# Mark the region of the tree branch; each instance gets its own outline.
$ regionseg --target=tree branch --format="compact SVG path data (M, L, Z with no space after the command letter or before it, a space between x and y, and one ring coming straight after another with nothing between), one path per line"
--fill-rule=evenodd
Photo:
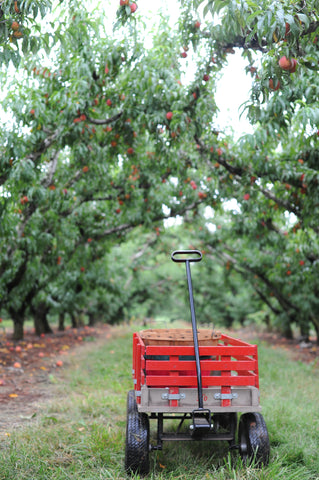
M107 119L102 120L98 119L94 119L90 117L87 116L87 121L90 123L97 125L104 125L109 124L117 120L122 116L124 112L122 111L121 111L115 115L114 116Z

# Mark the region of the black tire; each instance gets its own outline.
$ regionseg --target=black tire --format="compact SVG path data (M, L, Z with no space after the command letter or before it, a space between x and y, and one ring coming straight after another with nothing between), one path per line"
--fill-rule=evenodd
M134 391L129 391L127 398L127 418L126 431L125 454L125 470L130 474L138 473L142 475L148 474L150 469L149 462L149 419L147 414L138 412Z
M268 433L266 425L262 415L259 413L246 413L241 416L239 424L238 436L239 440L239 451L244 463L249 464L254 460L257 466L268 465L269 461L270 445Z
M127 413L130 412L134 411L136 412L138 411L137 406L135 394L135 392L134 390L130 390L127 395Z

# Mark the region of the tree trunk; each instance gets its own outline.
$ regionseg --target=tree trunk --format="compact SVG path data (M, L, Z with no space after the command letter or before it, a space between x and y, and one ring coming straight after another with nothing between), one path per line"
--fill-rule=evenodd
M84 327L85 322L84 321L84 316L82 312L81 314L79 314L77 321L77 323L78 327Z
M40 336L42 334L46 334L53 333L53 332L48 322L46 313L42 316L43 315L35 315L34 318L34 324L36 335Z
M23 327L24 323L24 318L23 316L21 317L17 317L13 319L14 324L13 339L15 341L23 340L24 335L24 331Z
M316 342L318 346L319 344L319 320L312 315L311 318L312 323L314 327L316 334Z
M309 342L310 330L310 324L308 323L306 324L301 324L300 327L300 333L301 337L304 341Z
M58 328L59 331L64 331L65 329L64 323L65 319L65 315L64 313L60 313L59 315Z
M293 339L293 332L291 326L291 324L285 324L283 327L283 334L286 339L291 340Z
M34 325L36 334L39 336L42 334L54 333L53 332L48 322L47 318L47 314L49 310L45 304L40 303L36 309L31 309L33 310L34 320Z
M96 321L94 314L90 313L88 313L89 320L88 323L89 326L92 327L95 325Z
M77 319L73 313L69 315L71 316L72 329L73 328L77 328L78 326Z

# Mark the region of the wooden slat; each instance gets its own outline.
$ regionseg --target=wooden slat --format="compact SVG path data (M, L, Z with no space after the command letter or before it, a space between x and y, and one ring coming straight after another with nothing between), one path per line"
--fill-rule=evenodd
M222 370L227 371L236 371L245 370L243 371L255 370L256 366L256 360L244 361L219 361L201 360L201 370L220 371ZM192 370L196 371L196 365L195 361L168 361L146 360L146 371L150 370L169 371L169 370L186 371Z
M203 387L214 386L225 386L226 382L227 386L256 386L256 375L248 375L246 376L231 376L227 377L213 376L203 376L202 379ZM165 387L176 386L197 387L197 376L180 376L176 377L170 376L158 376L148 375L146 378L146 386L156 386Z
M246 355L244 356L252 355L256 355L256 346L224 346L219 345L215 346L199 346L199 352L200 356L215 356L226 355L234 357L235 356ZM194 347L190 346L146 346L146 355L194 355Z

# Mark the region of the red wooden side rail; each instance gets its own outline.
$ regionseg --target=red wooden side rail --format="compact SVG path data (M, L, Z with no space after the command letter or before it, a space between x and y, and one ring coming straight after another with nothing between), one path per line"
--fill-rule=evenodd
M133 375L136 392L140 392L142 385L153 387L190 387L197 388L196 366L194 356L194 346L158 345L145 345L139 333L133 333ZM258 355L256 346L231 337L223 334L217 345L198 347L201 359L202 383L203 387L216 386L221 386L221 393L230 393L231 386L253 386L259 388ZM223 400L223 406L227 406L228 400ZM137 395L137 403L141 399Z

